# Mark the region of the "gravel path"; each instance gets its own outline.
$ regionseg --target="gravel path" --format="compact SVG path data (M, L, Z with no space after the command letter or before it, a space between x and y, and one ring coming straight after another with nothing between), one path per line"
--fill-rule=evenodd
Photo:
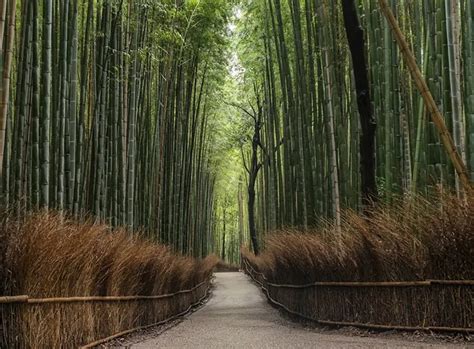
M336 348L474 348L468 344L457 345L449 343L427 343L419 342L396 335L392 337L383 335L365 337L357 336L333 330L315 329L310 329L289 321L282 317L279 312L268 304L262 292L243 273L217 273L212 297L204 307L183 320L182 322L159 335L148 334L141 337L131 338L129 344L125 347L139 349L162 348L323 348L331 349Z

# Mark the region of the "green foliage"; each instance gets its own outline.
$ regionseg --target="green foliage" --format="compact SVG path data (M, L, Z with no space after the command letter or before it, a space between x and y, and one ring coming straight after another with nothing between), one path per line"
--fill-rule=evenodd
M228 146L214 146L213 124L220 107L218 100L226 74L228 37L227 27L233 3L227 1L121 0L88 1L44 1L34 8L29 1L17 2L19 13L16 29L19 39L34 31L34 37L43 40L34 45L28 40L19 40L15 54L18 58L13 69L15 85L11 92L17 103L9 110L8 153L3 165L6 175L2 177L2 199L8 205L23 205L27 208L47 207L79 217L90 214L115 226L126 226L170 245L182 253L204 256L212 250L215 209L214 196L217 175L219 170L216 152ZM29 96L41 97L41 116L32 106ZM42 79L40 84L29 84L38 68ZM33 115L34 121L41 120L41 127L30 127L27 115ZM40 56L38 67L32 67L32 54ZM51 20L46 24L44 12L51 6ZM41 185L38 179L38 163L41 167ZM45 32L54 23L50 38ZM38 21L38 27L33 26L33 18ZM39 144L43 153L39 157Z

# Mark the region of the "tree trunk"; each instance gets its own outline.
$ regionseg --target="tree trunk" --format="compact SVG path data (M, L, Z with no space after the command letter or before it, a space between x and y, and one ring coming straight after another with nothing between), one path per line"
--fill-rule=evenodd
M248 205L249 227L249 231L251 239L253 250L255 255L259 255L259 246L256 228L255 219L255 185L257 176L261 166L258 162L257 155L258 149L260 142L260 128L261 128L259 119L255 119L254 135L252 142L252 151L251 162L249 171L248 194Z
M368 75L364 50L365 44L363 31L360 25L354 0L342 0L344 23L348 42L352 58L353 67L356 89L358 110L359 110L361 128L360 147L361 190L363 198L364 205L369 205L377 198L376 177L375 150L375 141L376 121L372 111L370 96L370 89Z
M249 177L248 190L248 212L249 228L249 232L251 239L253 250L255 255L259 255L259 246L256 229L255 220L255 191L256 173L250 173Z
M225 247L226 229L226 206L225 208L226 202L224 202L223 217L223 229L222 240L222 244L221 257L224 262L225 260Z

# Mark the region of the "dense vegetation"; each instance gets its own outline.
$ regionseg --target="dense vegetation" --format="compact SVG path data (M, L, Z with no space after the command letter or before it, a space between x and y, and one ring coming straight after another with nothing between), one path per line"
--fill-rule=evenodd
M329 217L340 223L344 208L363 209L373 200L389 203L398 195L427 194L437 185L462 193L462 187L388 25L376 1L355 1L355 16L350 17L352 1L270 0L215 1L203 0L159 1L79 0L30 2L9 0L0 9L0 67L2 71L0 122L2 203L20 209L50 208L79 218L86 214L115 226L124 226L173 246L179 251L201 257L213 250L226 259L238 262L240 245L254 235L257 242L264 232L291 226L306 229ZM402 0L390 4L454 140L458 152L474 178L473 11L471 2ZM363 43L358 52L351 45L350 21L359 20Z
M24 209L49 208L77 217L91 213L100 221L145 232L149 237L159 239L180 251L198 256L207 255L211 245L215 173L210 165L213 135L208 122L216 107L215 98L225 65L226 24L231 4L225 1L65 1L12 1L2 1L1 67L3 72L1 120L2 168L1 185L3 202Z
M474 6L471 1L441 0L229 0L2 0L0 8L0 295L26 294L38 297L154 295L178 291L208 280L216 262L212 252L231 264L239 264L242 244L252 249L245 257L270 280L278 282L419 280L427 278L472 279L473 242L473 195L468 176L474 181ZM69 340L71 346L122 330L156 322L195 303L196 293L185 299L150 311L145 303L114 308L99 304L85 312L63 308L0 308L2 328L0 346L14 339L19 347L59 347ZM70 311L68 321L61 321L62 312Z
M213 255L202 260L176 255L168 247L147 241L137 236L132 236L124 229L112 230L110 226L95 224L91 221L78 223L64 218L58 214L39 213L26 216L19 220L4 214L0 222L0 237L2 244L0 250L0 295L27 295L31 298L64 300L55 303L19 304L0 304L0 348L77 348L88 343L128 330L157 323L184 311L207 294L207 284L217 260ZM66 302L73 297L100 297L131 296L132 300L115 302L99 301ZM193 289L197 292L182 293L174 297L151 300L146 297L168 294Z
M126 330L159 322L183 312L206 295L209 279L216 262L214 257L193 259L176 253L203 258L212 252L215 214L214 203L216 182L215 116L219 106L217 101L226 69L227 23L232 5L225 1L68 0L54 1L7 0L0 3L0 241L0 296L23 295L39 298L105 296L145 296L134 301L66 302L26 306L7 303L0 306L0 348L73 348ZM194 289L175 298L145 298L180 291Z
M360 126L356 88L359 81L354 78L353 66L344 25L343 5L350 1L246 1L241 4L242 18L240 22L240 59L245 71L242 80L254 105L261 108L261 145L258 150L261 168L257 181L256 225L259 232L297 226L304 228L314 226L322 218L329 217L340 221L343 208L362 209L364 185L361 181L361 158L370 159L369 148L362 145L365 130ZM412 80L389 27L376 1L356 1L358 14L364 31L372 108L372 121L377 124L375 137L376 187L380 200L390 203L395 196L429 192L436 185L461 193L461 186L428 112ZM473 10L470 2L443 1L407 1L390 1L395 15L451 133L458 151L474 179L474 113L472 77L473 71Z

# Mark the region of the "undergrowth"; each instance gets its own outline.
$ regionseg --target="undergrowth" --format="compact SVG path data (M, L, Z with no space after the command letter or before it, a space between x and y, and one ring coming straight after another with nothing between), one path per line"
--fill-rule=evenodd
M318 281L403 281L433 279L474 279L474 194L460 200L454 195L440 194L436 198L427 199L420 197L408 200L399 200L390 206L378 205L369 215L363 216L350 211L345 212L342 225L339 232L333 224L327 223L317 228L301 231L290 229L281 230L267 234L264 242L265 248L261 255L255 256L247 250L241 250L245 257L272 282L303 284Z
M167 247L142 239L123 230L113 231L107 226L90 223L79 223L51 213L35 213L20 219L13 219L3 214L0 223L0 275L2 282L0 286L0 295L25 295L38 298L83 296L115 296L139 295L148 296L165 294L191 288L209 278L218 259L212 256L202 260L176 255ZM163 315L175 312L181 308L189 306L194 297L184 296L179 299L180 305L163 302L154 304L135 302L127 302L114 305L81 306L76 304L76 311L85 314L72 314L64 308L52 307L0 306L2 313L3 343L9 347L36 348L55 348L74 347L136 326L145 325L160 319ZM158 314L145 314L152 311Z

